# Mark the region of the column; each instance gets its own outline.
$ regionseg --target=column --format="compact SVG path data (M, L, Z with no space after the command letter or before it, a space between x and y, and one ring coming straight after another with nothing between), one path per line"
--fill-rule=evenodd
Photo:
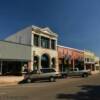
M73 70L75 67L75 62L73 57Z
M73 70L75 68L75 64L74 57L74 52L72 52L72 56L73 60L72 58L73 62L72 60L73 66Z
M41 35L39 35L39 41L38 39L39 43L39 47L41 47Z
M41 56L39 56L39 65L38 70L41 69Z
M92 68L92 64L89 66L91 67L91 71L93 71Z
M49 63L49 68L53 68L52 67L53 62L52 64L52 58L50 56Z
M30 67L32 66L32 61L29 61L28 64L28 69L29 71L34 70Z
M2 76L2 67L3 63L1 59L0 70L1 71L0 73Z
M86 64L84 62L84 70L86 70Z
M34 46L34 34L30 35L32 36L31 39L31 45Z
M49 39L49 47L51 50L51 39Z

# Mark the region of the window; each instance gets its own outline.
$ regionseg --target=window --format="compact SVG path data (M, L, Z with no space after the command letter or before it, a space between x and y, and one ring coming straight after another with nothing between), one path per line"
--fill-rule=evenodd
M39 36L35 34L34 37L34 44L35 46L39 46Z
M53 69L41 69L42 74L43 73L46 73L57 72Z
M87 58L87 62L89 62L89 58Z
M48 69L41 69L41 72L44 73L49 73L51 71Z
M41 47L45 48L49 48L49 39L45 37L41 37Z
M55 40L51 40L51 49L55 49L56 45L55 44Z

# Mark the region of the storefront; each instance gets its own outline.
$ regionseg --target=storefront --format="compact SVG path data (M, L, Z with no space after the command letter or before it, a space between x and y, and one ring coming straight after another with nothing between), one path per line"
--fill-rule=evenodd
M69 69L69 68L73 68L71 69L75 68L84 69L84 52L80 50L72 48L62 46L58 45L58 52L59 66L59 70L61 71L65 71Z
M24 71L23 69L25 69L22 67L27 66L27 69L29 64L28 64L31 58L31 53L30 53L31 51L30 46L18 44L16 43L4 41L0 41L0 75L22 75L23 70Z

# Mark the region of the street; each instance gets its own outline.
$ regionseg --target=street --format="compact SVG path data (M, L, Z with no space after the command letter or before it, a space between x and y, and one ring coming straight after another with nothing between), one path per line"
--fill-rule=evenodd
M22 84L17 85L9 86L0 87L0 100L100 100L100 74L96 74L98 75L94 75L87 77L89 78L78 78L80 77L75 78L59 79L58 78L56 82L39 82L39 81L34 83Z

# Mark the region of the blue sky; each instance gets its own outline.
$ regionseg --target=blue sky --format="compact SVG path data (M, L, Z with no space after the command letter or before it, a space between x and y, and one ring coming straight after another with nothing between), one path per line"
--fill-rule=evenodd
M81 49L88 49L94 52L100 56L100 44L99 46L100 40L100 0L0 0L0 39L3 39L13 33L27 26L34 25L42 27L46 27L45 26L49 27L55 32L59 34L59 44L76 48Z

